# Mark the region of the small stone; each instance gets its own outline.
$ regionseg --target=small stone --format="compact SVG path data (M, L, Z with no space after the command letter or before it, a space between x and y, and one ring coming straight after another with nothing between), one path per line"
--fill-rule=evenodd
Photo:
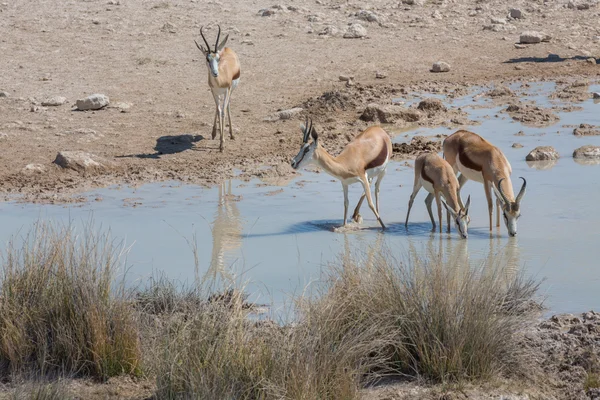
M341 75L339 77L340 82L341 81L346 82L351 80L355 78L353 76Z
M383 79L387 78L387 74L383 72L379 71L377 71L375 75L376 79Z
M431 97L433 98L427 98L418 103L417 109L426 112L431 115L437 112L443 112L447 111L447 108L440 99Z
M436 10L432 13L431 17L434 19L442 19L443 17L441 13L437 10Z
M559 155L557 151L551 146L539 146L532 150L526 157L526 161L536 161L555 160L559 159Z
M296 107L291 109L279 111L267 117L265 120L268 121L287 120L302 112L304 109L300 107Z
M431 72L437 72L435 73L444 72L449 72L450 70L450 66L448 63L441 61L434 63L432 67Z
M544 33L535 31L524 31L520 36L520 43L525 44L532 44L550 41L551 37L548 35Z
M517 49L524 49L528 47L522 44L516 43L515 42L514 47Z
M56 158L53 162L61 167L65 169L71 169L80 172L90 171L91 170L106 169L111 166L113 163L101 157L82 151L62 151L57 154Z
M0 91L0 98L5 97L9 97L9 93L5 91Z
M506 25L507 21L505 20L507 19L501 18L492 17L491 19L491 23L497 25Z
M522 15L522 11L519 9L515 8L511 8L510 11L510 17L515 19L519 19L523 17Z
M363 20L369 22L380 22L380 17L378 16L374 13L370 11L366 10L359 10L355 15L358 19Z
M161 27L161 31L163 32L172 33L177 33L176 26L168 22Z
M575 150L573 154L573 158L577 159L582 158L600 158L600 146L586 145Z
M25 166L22 170L24 172L29 173L33 172L37 173L41 173L46 172L47 169L45 165L41 164L33 163L34 164L29 164Z
M592 57L589 58L587 58L586 61L588 64L596 65L597 63L596 59Z
M41 104L43 106L60 106L64 104L67 100L65 97L59 96L53 96L42 101Z
M593 99L600 99L600 92L594 92L593 95Z
M516 142L512 144L512 148L521 148L525 147L520 143Z
M8 134L0 132L0 141L3 141L8 139Z
M82 111L91 110L97 110L102 108L108 106L109 102L109 97L103 94L94 94L86 98L77 100L76 105L77 109Z
M357 23L352 23L348 28L346 32L345 34L344 32L343 38L351 39L362 38L366 37L367 35L367 30L362 25Z
M584 4L578 4L576 8L578 9L576 10L586 10L590 9L590 5L586 3L582 3Z
M266 17L271 16L275 14L275 11L271 9L263 9L259 10L259 15L263 16L261 17Z

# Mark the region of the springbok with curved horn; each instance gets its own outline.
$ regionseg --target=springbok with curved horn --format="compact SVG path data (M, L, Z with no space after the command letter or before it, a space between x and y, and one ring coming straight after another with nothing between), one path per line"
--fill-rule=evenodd
M208 75L208 82L216 105L216 109L212 133L212 139L215 139L217 131L217 117L219 122L220 142L219 150L222 152L224 148L224 128L225 110L228 116L230 139L234 140L230 110L230 100L233 90L237 87L240 77L240 64L236 53L230 48L224 47L228 39L229 33L219 45L221 29L218 25L218 32L216 42L212 51L203 33L201 26L200 33L206 45L206 49L194 41L199 50L204 54L209 72ZM223 97L223 103L219 102L221 97Z
M382 128L375 126L368 128L353 139L337 157L332 156L322 147L315 129L311 121L307 119L304 126L302 125L303 140L301 148L296 157L290 163L295 170L313 163L321 167L328 173L341 181L344 195L344 216L343 225L346 225L349 201L348 196L348 186L354 183L361 182L364 191L355 209L352 217L354 221L360 222L361 218L359 211L365 196L369 206L375 215L382 228L386 228L379 214L379 194L381 181L385 175L387 165L392 155L392 144L389 136ZM370 182L376 177L375 188L375 206L373 203L370 190ZM314 140L309 143L310 136Z
M441 202L447 210L447 229L450 233L450 215L452 217L462 238L468 238L468 225L470 221L469 215L470 195L464 208L458 198L459 194L459 184L454 171L450 165L438 155L433 153L424 153L419 155L415 161L414 167L415 175L413 191L410 197L405 224L407 226L411 209L415 198L422 186L430 193L426 197L425 202L434 230L437 226L431 208L434 197L437 203L440 234L442 231L442 213ZM441 200L440 195L444 197L445 201Z
M526 190L526 180L521 177L523 184L515 199L511 179L512 168L502 151L475 133L463 130L459 130L445 139L443 145L444 157L453 168L455 172L460 172L459 180L459 191L468 179L483 183L488 205L490 232L492 228L492 217L493 211L492 188L496 194L497 215L496 226L500 227L500 209L502 209L505 224L510 236L515 236L517 232L517 221L520 216L520 204Z

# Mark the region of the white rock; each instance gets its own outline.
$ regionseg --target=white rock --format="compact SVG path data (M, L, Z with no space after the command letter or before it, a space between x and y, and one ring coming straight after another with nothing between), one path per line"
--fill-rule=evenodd
M579 148L574 151L573 156L575 158L600 158L600 146L586 145Z
M59 106L64 104L67 100L65 97L59 96L53 96L51 97L43 100L41 103L42 106Z
M23 172L27 172L27 173L31 172L35 172L40 173L46 172L47 169L45 165L41 164L33 163L25 166L22 170Z
M425 1L426 0L402 0L402 4L409 5L417 5L421 6L424 5Z
M432 67L431 72L449 72L450 70L450 66L448 63L441 61L437 61L439 62L434 63Z
M380 22L380 17L371 11L365 10L359 10L355 15L358 19L363 20L369 22Z
M558 152L551 146L539 146L532 150L526 157L526 161L537 161L556 160L560 157Z
M82 151L62 151L58 153L54 163L65 169L70 169L81 172L86 171L102 169L106 169L114 165L113 163L101 157Z
M338 35L339 31L339 29L334 25L326 25L318 34L321 36L334 36Z
M600 92L594 92L593 95L593 99L600 99Z
M507 22L506 19L502 18L498 18L492 17L491 19L491 23L493 24L502 25L506 25Z
M527 32L523 32L520 36L520 43L527 44L531 44L550 41L551 37L550 36L541 32L533 31L525 31Z
M265 118L266 121L270 121L285 120L289 119L303 111L303 108L299 107L295 108L279 111Z
M109 97L103 94L94 94L86 98L77 100L76 103L77 109L82 111L91 110L97 110L107 106L109 103Z
M366 37L367 35L367 30L362 25L357 23L352 23L348 28L346 32L344 33L343 37L353 39Z
M516 19L520 19L523 17L522 12L520 9L515 8L511 8L510 11L510 17Z
M0 97L9 97L9 93L5 91L0 91Z
M340 75L339 78L340 81L346 82L351 80L355 78L352 76L344 75Z

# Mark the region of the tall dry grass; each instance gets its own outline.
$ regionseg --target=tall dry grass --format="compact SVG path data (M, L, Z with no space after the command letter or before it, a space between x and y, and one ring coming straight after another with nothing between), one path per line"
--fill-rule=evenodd
M55 225L39 222L31 232L22 238L14 238L7 246L0 267L0 372L4 376L19 374L38 376L52 374L96 377L101 379L120 374L139 374L140 349L138 326L134 310L122 284L114 285L122 249L111 240L109 234L95 233L91 227L86 228L79 236L73 227Z

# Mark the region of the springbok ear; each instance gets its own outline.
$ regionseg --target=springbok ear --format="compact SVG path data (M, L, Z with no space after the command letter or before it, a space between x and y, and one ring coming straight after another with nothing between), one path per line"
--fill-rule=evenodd
M221 51L224 47L228 39L229 35L228 33L226 36L220 44L218 45L217 50L217 51Z
M468 215L470 204L470 196L469 194L465 207L465 215Z
M195 43L197 47L202 53L206 55L209 52L206 50L194 40Z
M318 141L318 134L315 128L313 127L312 126L311 135L311 136L315 142Z

